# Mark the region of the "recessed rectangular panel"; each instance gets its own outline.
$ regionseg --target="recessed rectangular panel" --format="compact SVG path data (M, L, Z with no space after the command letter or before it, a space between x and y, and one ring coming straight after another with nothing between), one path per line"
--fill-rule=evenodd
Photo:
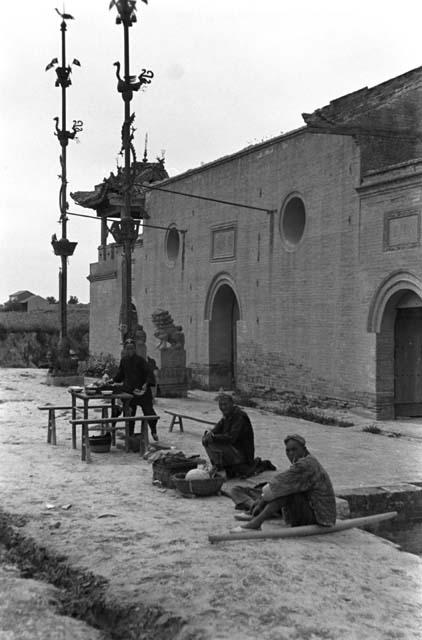
M211 260L214 261L235 260L236 256L236 226L233 224L211 228Z

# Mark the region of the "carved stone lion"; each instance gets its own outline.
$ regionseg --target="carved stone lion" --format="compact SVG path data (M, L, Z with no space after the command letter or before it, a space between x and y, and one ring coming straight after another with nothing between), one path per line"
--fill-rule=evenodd
M162 309L157 309L152 315L152 320L156 328L154 335L160 341L156 348L161 349L170 348L179 349L184 349L185 337L181 326L176 326L170 313Z

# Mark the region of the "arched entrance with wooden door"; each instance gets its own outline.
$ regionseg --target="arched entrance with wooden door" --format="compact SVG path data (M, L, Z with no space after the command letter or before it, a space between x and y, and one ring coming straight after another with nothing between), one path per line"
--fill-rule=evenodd
M377 416L382 419L391 419L401 416L422 416L422 284L418 278L407 272L400 271L391 275L380 287L372 305L368 329L376 332L376 388Z
M237 323L240 318L240 308L233 281L228 274L220 274L211 284L207 298L206 309L206 318L209 322L209 388L214 389L233 389L236 385L237 369Z

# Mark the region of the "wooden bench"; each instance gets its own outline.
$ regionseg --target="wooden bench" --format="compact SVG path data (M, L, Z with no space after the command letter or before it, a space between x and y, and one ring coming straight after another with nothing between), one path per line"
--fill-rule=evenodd
M47 443L55 445L57 444L56 427L56 411L62 410L71 411L73 407L69 406L47 405L39 406L38 405L38 409L42 411L48 411L47 438ZM108 418L108 409L112 406L109 404L100 404L98 405L93 405L89 408L95 409L102 408L102 418ZM75 410L81 411L83 410L83 406L77 406Z
M167 410L164 410L164 412L172 416L172 419L169 428L169 432L172 432L175 425L179 425L180 432L184 432L183 423L183 419L188 420L194 421L210 425L215 426L216 421L209 421L204 419L178 413Z
M125 429L125 451L129 452L129 422L134 422L141 421L140 452L141 457L146 451L149 443L148 432L148 421L154 419L157 423L160 417L156 415L151 415L147 416L124 416L113 418L89 419L80 418L70 420L73 429L78 425L81 425L81 460L86 460L87 463L91 461L91 455L89 441L89 432L101 430L102 433L104 428L113 433L114 439L116 430ZM124 426L107 426L111 424L115 425L121 422L125 423Z

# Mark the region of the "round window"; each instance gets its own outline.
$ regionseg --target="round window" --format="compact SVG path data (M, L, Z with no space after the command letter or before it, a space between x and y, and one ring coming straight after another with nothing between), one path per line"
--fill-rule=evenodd
M179 254L180 246L180 241L179 232L173 227L168 230L166 237L166 251L167 259L171 262L175 262Z
M288 248L293 249L300 243L304 233L306 218L305 206L301 198L297 196L293 196L287 200L281 212L280 225L280 230L283 238Z

